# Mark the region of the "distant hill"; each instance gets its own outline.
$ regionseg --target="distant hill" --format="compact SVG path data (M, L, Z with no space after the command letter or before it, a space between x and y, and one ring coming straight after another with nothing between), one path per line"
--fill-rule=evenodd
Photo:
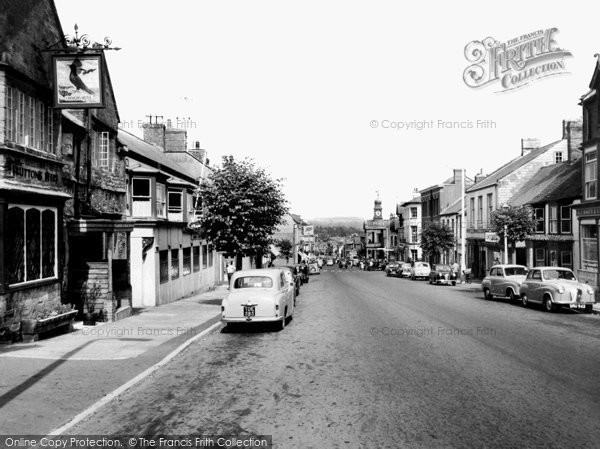
M306 219L306 221L312 225L323 227L345 227L361 229L362 230L364 218L356 217L327 217L323 218Z

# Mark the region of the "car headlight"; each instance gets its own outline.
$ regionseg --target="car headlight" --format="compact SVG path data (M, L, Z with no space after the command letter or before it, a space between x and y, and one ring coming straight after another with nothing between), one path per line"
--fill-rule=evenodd
M565 290L563 286L561 286L557 288L558 293L562 294L562 292L563 294Z

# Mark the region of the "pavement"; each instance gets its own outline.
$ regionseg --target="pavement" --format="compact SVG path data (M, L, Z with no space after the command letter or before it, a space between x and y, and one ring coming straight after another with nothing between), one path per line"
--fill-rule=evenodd
M74 323L74 332L31 343L17 343L10 345L0 345L0 433L23 434L48 434L57 429L62 429L73 418L105 397L115 397L114 391L135 379L142 381L142 375L167 358L192 339L202 337L207 331L217 328L220 321L220 304L227 291L226 285L219 285L213 290L156 307L135 309L131 317L112 323L104 323L94 326L83 326L81 322Z

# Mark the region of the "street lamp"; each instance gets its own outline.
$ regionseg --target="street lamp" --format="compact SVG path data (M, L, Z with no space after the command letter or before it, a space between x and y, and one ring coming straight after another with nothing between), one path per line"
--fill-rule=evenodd
M504 265L508 264L508 254L507 235L507 225L505 220L504 229ZM502 207L505 213L509 210L509 205L505 203Z

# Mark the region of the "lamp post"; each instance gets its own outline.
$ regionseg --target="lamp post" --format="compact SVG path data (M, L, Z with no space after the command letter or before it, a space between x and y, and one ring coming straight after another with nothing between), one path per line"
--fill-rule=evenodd
M504 229L504 265L508 264L508 252L507 231L507 226L506 221L503 227ZM509 210L509 206L505 203L502 207L505 213Z

